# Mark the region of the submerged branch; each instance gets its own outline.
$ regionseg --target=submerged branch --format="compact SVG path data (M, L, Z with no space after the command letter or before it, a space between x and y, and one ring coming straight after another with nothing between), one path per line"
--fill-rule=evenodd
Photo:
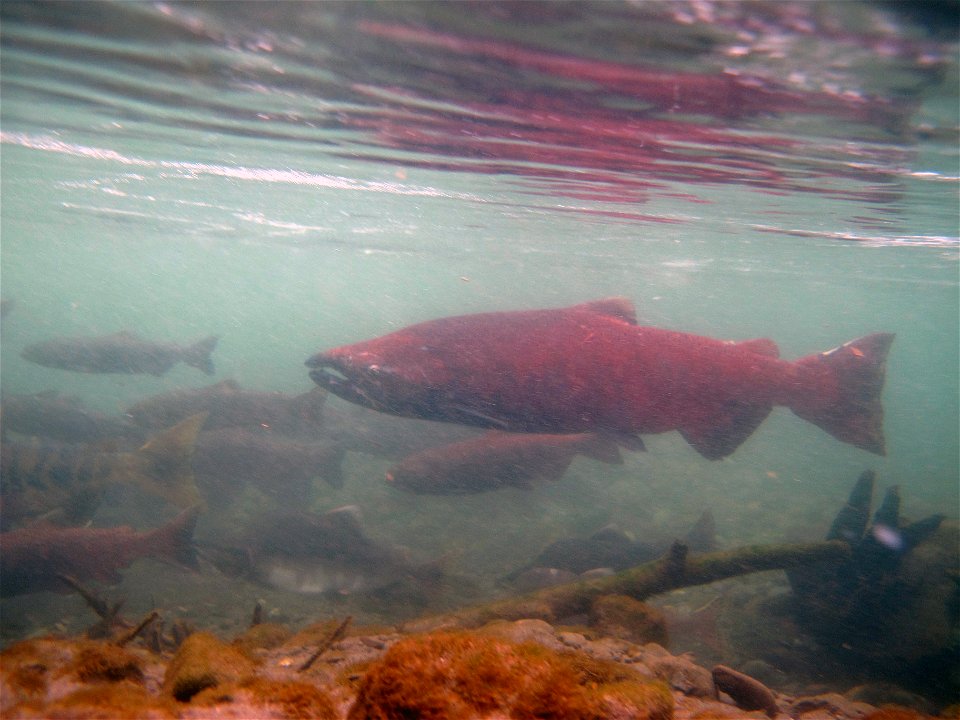
M772 570L783 570L823 562L838 562L850 557L850 547L840 540L813 543L749 546L689 557L686 546L678 542L672 546L665 557L603 578L551 587L531 593L408 622L404 626L404 631L423 631L446 627L474 628L494 620L514 620L526 618L538 618L555 624L566 617L588 612L596 598L612 594L625 595L640 601L679 588L705 584L741 575Z

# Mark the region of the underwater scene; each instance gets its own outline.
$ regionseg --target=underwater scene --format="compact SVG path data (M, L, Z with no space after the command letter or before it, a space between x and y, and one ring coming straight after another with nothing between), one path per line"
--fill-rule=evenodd
M294 2L4 2L0 6L0 227L2 477L0 481L0 716L14 718L873 718L960 717L960 56L960 8L954 0L801 2L709 0Z

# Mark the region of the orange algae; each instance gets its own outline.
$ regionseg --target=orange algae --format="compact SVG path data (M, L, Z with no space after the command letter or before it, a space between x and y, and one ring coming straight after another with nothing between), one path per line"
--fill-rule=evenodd
M188 702L195 695L206 688L230 682L237 682L253 675L257 664L246 654L237 648L226 644L209 632L196 632L186 638L168 665L164 679L163 690L181 702Z
M0 653L0 678L3 690L0 699L0 708L19 701L45 695L54 670L61 668L68 659L70 646L68 641L51 638L37 638L23 641L15 644Z
M279 710L286 719L297 720L304 718L315 718L319 720L334 720L339 716L334 703L328 694L318 687L305 682L254 678L237 683L229 683L206 689L195 696L191 705L210 707L224 703L236 703L254 707L270 706Z
M671 691L665 684L646 682L620 682L594 688L592 694L603 710L602 718L629 718L633 720L669 720L673 717L674 701Z
M288 628L282 625L271 623L261 623L251 627L232 641L232 645L246 652L256 649L272 649L280 646L290 639L292 633Z
M0 655L0 670L5 684L11 687L14 691L26 696L41 694L45 691L48 679L47 675L49 668L46 662L39 658L35 659L27 656L27 653L17 653L12 657L6 653Z
M335 631L342 622L335 619L333 619L310 624L304 627L291 637L283 644L288 647L316 646L326 641Z
M164 698L152 696L140 685L127 681L99 683L81 688L55 701L42 705L28 702L12 709L11 717L42 718L49 720L143 720L157 718L172 718L178 715L172 702Z
M665 647L669 647L669 642L666 618L660 609L627 596L614 594L599 597L593 604L591 610L591 626L602 636L611 636L642 644L653 642Z
M605 664L580 653L558 653L534 643L514 643L493 637L463 632L438 632L429 635L410 637L398 642L378 661L373 663L361 682L356 700L348 716L351 720L390 720L413 717L425 720L502 713L515 720L530 720L549 717L555 720L598 720L611 716L611 710L617 710L620 717L656 720L667 720L672 717L672 695L663 683L647 681L633 672L614 671ZM606 681L616 676L614 684Z
M927 720L933 717L915 710L903 707L881 707L881 708L864 716L861 720Z
M107 642L79 641L76 646L73 665L78 678L84 682L133 680L140 681L143 676L141 662L134 654L116 645Z

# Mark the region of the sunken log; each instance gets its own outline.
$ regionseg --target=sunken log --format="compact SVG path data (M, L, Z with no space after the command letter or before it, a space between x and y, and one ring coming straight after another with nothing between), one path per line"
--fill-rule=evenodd
M730 550L688 557L686 545L676 542L663 558L621 572L611 576L551 587L522 595L407 622L402 626L405 632L425 631L448 627L475 628L495 620L516 620L526 618L538 618L555 625L566 618L588 612L596 598L612 594L625 595L640 601L679 588L700 585L755 572L782 570L818 563L843 561L851 557L848 543L835 540L812 543L747 546Z

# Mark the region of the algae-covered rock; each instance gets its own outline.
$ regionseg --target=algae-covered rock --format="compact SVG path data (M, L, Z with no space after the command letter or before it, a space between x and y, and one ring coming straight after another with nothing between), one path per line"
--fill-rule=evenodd
M669 645L666 621L662 611L653 606L626 596L617 594L601 596L593 604L591 610L591 625L599 634L619 638L642 644L653 642L665 646Z
M285 626L273 623L260 623L251 627L233 640L232 645L245 652L249 652L256 649L262 649L269 650L280 646L291 638L292 632Z
M372 720L403 717L436 718L470 718L496 715L514 718L546 717L575 720L611 717L664 720L672 717L673 700L669 690L661 682L646 680L630 669L574 652L557 652L533 643L517 643L476 633L440 632L427 635L409 637L393 645L379 662L372 664L360 684L357 698L348 716L352 720Z
M132 652L109 642L82 641L77 644L74 654L74 667L77 677L84 682L106 681L113 682L124 680L139 681L144 677L141 660Z
M72 657L72 647L67 641L50 638L40 638L18 642L0 653L0 714L6 714L7 709L20 702L44 698L51 680L58 669L66 665Z
M602 685L590 691L601 712L600 716L606 720L668 720L673 717L674 701L671 691L662 683L628 681Z
M163 684L163 691L182 702L187 702L201 690L229 682L239 682L255 674L256 665L250 657L238 648L225 644L210 632L197 632L186 638L168 665Z
M13 709L11 717L24 718L74 718L87 720L164 720L177 717L176 704L168 698L152 696L142 685L127 681L98 683L83 687L63 697L45 704L24 704Z
M191 702L191 706L204 707L218 706L218 711L227 716L232 709L234 717L259 717L274 716L273 711L286 718L313 718L317 720L335 720L338 716L334 702L325 691L306 682L287 680L274 680L262 678L253 678L237 683L227 683L208 688L198 693ZM219 707L229 703L230 709Z

